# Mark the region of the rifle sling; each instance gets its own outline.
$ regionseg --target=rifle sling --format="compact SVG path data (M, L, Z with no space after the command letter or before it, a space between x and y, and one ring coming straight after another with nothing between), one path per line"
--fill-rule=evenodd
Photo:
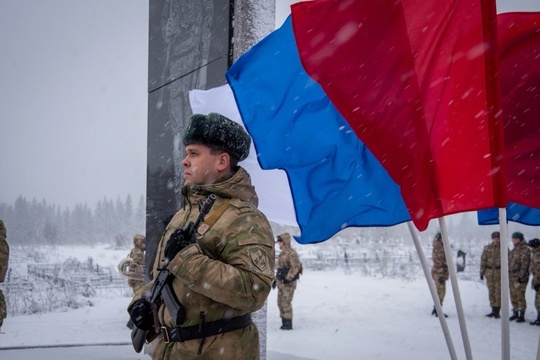
M237 317L229 319L224 319L183 328L178 327L174 328L163 326L161 328L161 333L165 343L174 342L182 342L190 340L204 338L228 332L242 328L252 324L251 313L247 313L247 314Z
M225 199L225 200L216 211L210 213L199 226L197 230L197 237L200 238L206 233L206 231L212 227L226 210L230 203L230 199Z

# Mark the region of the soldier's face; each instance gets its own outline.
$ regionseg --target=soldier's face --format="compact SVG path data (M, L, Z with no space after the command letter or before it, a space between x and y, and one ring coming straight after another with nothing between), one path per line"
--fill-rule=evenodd
M498 244L500 243L500 239L499 237L495 237L491 240L493 240L493 243Z
M199 144L192 144L185 147L185 157L182 162L184 169L184 184L187 185L193 184L194 185L205 185L214 183L219 178L220 158L221 154L217 153L213 154L210 148L205 145Z

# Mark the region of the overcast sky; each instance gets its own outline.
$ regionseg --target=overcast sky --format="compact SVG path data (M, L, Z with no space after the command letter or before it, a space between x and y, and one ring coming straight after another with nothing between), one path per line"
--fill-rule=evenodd
M69 206L84 202L91 206L104 197L115 200L119 196L123 199L130 193L136 202L146 191L147 68L148 64L148 0L0 0L0 202L12 203L20 194L28 199L46 200L50 204ZM500 0L498 4L499 12L520 10L527 11L540 11L540 0ZM288 13L290 4L296 1L277 0L276 23L280 26Z
M115 199L131 194L135 203L145 193L146 175L147 83L148 45L148 0L0 0L0 122L0 202L12 203L20 194L28 199L46 200L50 204L70 206L78 202L86 202L91 206L104 197Z

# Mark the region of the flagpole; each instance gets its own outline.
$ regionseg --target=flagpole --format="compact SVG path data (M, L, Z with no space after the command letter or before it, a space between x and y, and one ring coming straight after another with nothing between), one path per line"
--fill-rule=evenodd
M462 338L466 356L466 359L472 360L472 353L469 339L466 326L461 297L456 274L455 266L453 261L452 252L448 239L448 235L444 217L440 217L439 221L445 252L445 257L446 257L450 280L452 285L453 293L459 321Z
M501 348L502 354L501 359L506 360L510 360L510 342L509 319L509 275L508 252L508 235L507 212L506 208L499 208L500 240L501 274Z
M537 353L536 360L540 360L540 336L539 339Z
M436 308L437 314L443 314L442 306L438 297L434 283L431 279L429 267L428 267L425 256L416 232L410 220L407 225L411 234L418 255L420 260L421 265L425 275L432 298ZM438 316L448 348L450 355L452 360L457 360L457 356L451 337L445 316Z

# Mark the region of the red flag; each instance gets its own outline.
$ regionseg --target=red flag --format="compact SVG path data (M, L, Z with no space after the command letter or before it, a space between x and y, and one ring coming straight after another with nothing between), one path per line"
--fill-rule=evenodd
M501 57L501 85L503 102L505 155L507 164L508 192L509 200L529 207L540 208L540 12L528 13L504 13L498 15L499 46Z
M499 89L493 70L496 66L496 14L494 0L459 1L455 0L320 0L293 4L292 11L294 32L302 63L308 74L318 82L357 135L368 147L398 185L413 221L420 230L425 230L430 219L454 213L493 207L503 207L507 204L502 154L502 131Z

